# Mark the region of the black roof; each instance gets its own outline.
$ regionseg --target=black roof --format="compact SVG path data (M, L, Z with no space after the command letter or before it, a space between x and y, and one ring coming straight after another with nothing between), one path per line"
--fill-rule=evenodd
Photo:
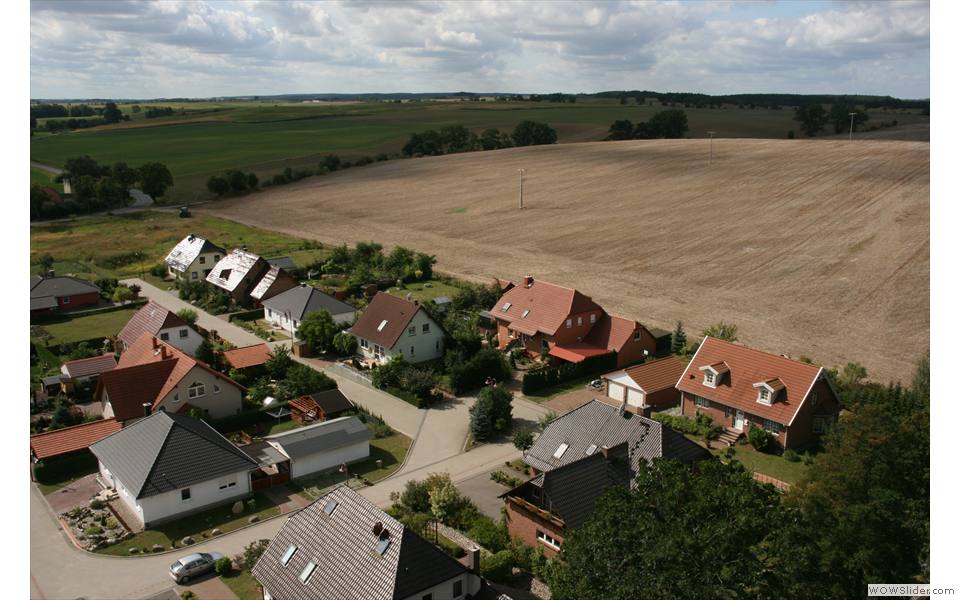
M267 262L272 266L276 266L289 271L296 270L297 266L293 259L287 256L282 256L284 257L267 258Z
M253 575L273 597L288 600L314 600L318 598L398 599L407 597L469 572L464 566L348 487L340 486L288 519L254 567ZM300 579L300 575L311 561L317 566L305 584ZM281 559L291 545L297 548L285 566ZM382 538L373 532L378 522L387 533ZM378 544L385 539L390 541L382 553L378 551ZM332 502L337 504L330 515L325 510Z
M257 468L257 462L244 453L205 422L185 415L175 414L160 410L91 445L89 449L118 480L137 498L145 498L237 472Z
M320 392L315 392L309 395L317 404L321 408L329 415L334 414L355 408L353 403L337 388Z
M93 293L99 293L100 289L96 286L88 281L70 276L65 276L43 277L36 275L30 277L30 295L31 299L47 297L62 297L80 294Z

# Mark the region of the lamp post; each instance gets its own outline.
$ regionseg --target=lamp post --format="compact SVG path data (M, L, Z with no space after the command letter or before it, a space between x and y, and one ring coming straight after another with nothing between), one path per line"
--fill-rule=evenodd
M710 136L710 156L709 161L707 166L712 165L712 157L713 153L712 149L713 145L713 137L716 132L714 131L709 131L707 132Z
M854 124L854 120L857 113L852 111L849 115L851 119L850 124L849 141L852 141L852 135Z
M524 168L518 169L519 175L519 208L523 210L523 177L525 170Z

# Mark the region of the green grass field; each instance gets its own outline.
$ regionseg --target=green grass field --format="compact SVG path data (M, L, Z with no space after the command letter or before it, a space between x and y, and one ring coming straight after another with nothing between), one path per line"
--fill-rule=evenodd
M62 192L62 185L53 181L53 174L43 170L35 168L30 168L30 186L37 185L51 187Z
M78 316L64 320L60 320L48 323L40 323L36 325L44 330L51 336L46 343L51 345L82 341L97 338L103 338L116 335L130 319L138 307L131 305L129 308L84 316Z
M166 201L179 203L209 197L205 184L210 175L234 168L254 171L263 179L290 166L294 168L315 167L321 155L334 152L346 158L398 153L411 133L461 124L478 133L491 126L507 132L524 119L546 122L557 130L560 143L603 140L612 121L623 119L641 122L665 107L619 103L612 99L586 99L573 104L541 102L444 102L316 104L249 102L158 104L185 108L185 114L146 120L142 112L133 114L127 104L120 108L132 115L129 122L58 135L36 136L31 139L31 160L61 166L70 157L87 154L104 163L123 161L135 165L154 160L165 163L173 173L176 184L168 193ZM785 138L788 130L798 130L792 110L742 109L731 106L723 109L687 108L691 137L706 137L708 130L716 131L718 137ZM896 114L901 124L927 119L919 116Z
M239 224L234 222L207 216L198 216L182 219L172 212L144 211L119 215L77 219L71 222L31 226L30 273L40 272L39 258L48 253L55 258L54 268L58 274L71 273L83 278L94 279L105 277L135 277L160 263L177 242L191 232L205 237L228 249L245 245L252 251L265 257L291 256L298 265L305 266L326 253L312 242ZM105 265L108 258L136 251L143 252L143 260L112 268Z

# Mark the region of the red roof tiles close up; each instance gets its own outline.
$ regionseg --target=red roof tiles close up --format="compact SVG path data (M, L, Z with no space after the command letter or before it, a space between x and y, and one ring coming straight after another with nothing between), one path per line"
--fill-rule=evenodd
M526 278L517 285L504 293L490 312L495 318L529 330L535 330L553 336L563 324L569 315L604 310L591 299L574 289L559 286L551 283Z
M68 454L86 449L90 445L122 429L122 424L115 419L100 420L33 435L30 438L31 453L35 456L37 460L42 460Z
M271 350L267 344L263 343L244 347L235 348L224 352L223 356L225 360L231 367L240 369L262 365L266 363L270 358L270 354Z

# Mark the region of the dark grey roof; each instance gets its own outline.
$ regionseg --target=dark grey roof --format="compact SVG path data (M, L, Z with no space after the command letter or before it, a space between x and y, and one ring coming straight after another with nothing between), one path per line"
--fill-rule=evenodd
M296 264L291 257L285 256L284 257L268 258L266 259L268 263L272 266L276 266L289 271L297 269L297 265Z
M306 314L324 309L333 316L356 312L356 308L329 295L311 286L303 284L285 291L262 302L263 306L277 312L288 315L293 319L300 321Z
M119 481L137 498L143 498L182 488L225 475L255 468L258 464L206 423L188 416L159 411L91 445L90 450Z
M396 599L405 598L468 572L463 565L407 528L350 488L341 486L289 518L274 538L253 569L253 575L273 597L286 600L345 599ZM388 533L389 545L381 556L376 549L379 539L373 532L375 523L380 523ZM309 562L316 563L316 569L305 584L298 578ZM284 566L280 560L291 544L298 549ZM330 516L323 511L331 500L338 503Z
M45 278L33 275L30 279L31 288L30 293L31 300L46 297L62 297L80 294L85 294L94 292L99 293L100 289L88 281L70 276L58 276Z
M226 253L225 249L220 247L206 239L195 235L191 233L180 241L171 251L165 259L166 264L181 272L187 269L201 253L214 252L218 252L222 255Z
M264 439L277 445L288 456L294 460L320 452L324 452L371 439L372 435L368 427L355 416L348 416L329 420L265 437Z
M337 413L355 408L354 404L348 399L344 395L338 388L325 391L308 394L328 415Z
M63 380L62 374L58 374L41 378L41 383L46 387L55 385L59 385Z
M45 297L31 298L30 301L30 311L51 308L56 308L58 304L56 297L52 296L43 296Z
M524 453L524 461L539 471L548 471L579 460L587 455L587 450L593 445L597 453L601 447L612 448L626 443L629 447L631 460L635 471L641 460L651 460L658 457L674 458L684 461L695 460L710 454L694 442L653 420L629 412L623 413L618 408L597 400L593 400L552 421L536 440L532 447ZM563 443L568 447L558 458L555 454Z

